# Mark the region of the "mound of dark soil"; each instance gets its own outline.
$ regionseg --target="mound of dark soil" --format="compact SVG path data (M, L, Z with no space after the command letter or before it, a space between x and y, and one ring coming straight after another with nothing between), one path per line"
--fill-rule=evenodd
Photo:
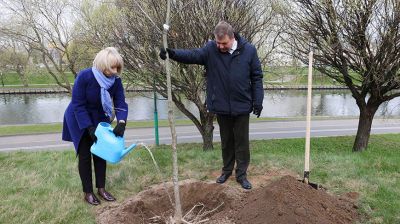
M250 193L233 218L235 223L249 223L256 224L273 223L277 224L292 223L315 223L324 224L333 223L337 224L354 223L358 216L355 204L344 198L339 198L328 194L322 190L316 190L308 185L304 184L289 176L285 176L263 188L257 189Z
M205 214L210 211L207 216L200 219L209 219L207 223L218 224L261 224L272 223L276 224L297 223L320 223L325 224L332 223L354 223L358 217L356 206L352 200L333 196L322 190L316 190L290 176L286 176L269 184L269 185L248 191L241 190L238 185L233 186L195 181L181 181L180 186L183 214L188 214L187 219L192 220L194 214ZM134 224L151 223L165 223L173 213L173 208L163 185L157 185L132 197L119 204L104 207L98 211L97 223L130 223ZM170 183L167 188L173 200L172 187Z

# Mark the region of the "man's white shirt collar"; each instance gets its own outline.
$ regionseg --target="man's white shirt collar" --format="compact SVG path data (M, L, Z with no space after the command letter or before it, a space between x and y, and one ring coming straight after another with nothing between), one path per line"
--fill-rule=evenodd
M230 50L229 51L230 55L231 54L237 49L237 42L235 39Z

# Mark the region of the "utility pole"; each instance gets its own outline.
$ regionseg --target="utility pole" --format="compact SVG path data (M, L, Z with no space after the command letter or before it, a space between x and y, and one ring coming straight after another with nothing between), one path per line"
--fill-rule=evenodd
M154 98L153 96L154 102L154 120L155 138L155 143L158 147L159 145L159 129L158 118L157 101L156 83L155 79L153 79L153 90Z

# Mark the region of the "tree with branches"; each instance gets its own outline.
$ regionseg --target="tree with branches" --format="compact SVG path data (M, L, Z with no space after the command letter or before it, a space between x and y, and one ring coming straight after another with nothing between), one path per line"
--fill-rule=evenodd
M70 92L72 91L71 86L65 72L70 71L76 76L78 70L75 66L76 58L71 53L69 48L74 38L74 16L71 4L67 1L45 0L28 1L22 0L0 0L0 4L4 13L8 15L8 20L4 21L0 24L0 34L7 37L15 42L29 47L31 50L39 52L41 56L41 61L45 66L47 71L56 82L60 86L66 89Z
M399 0L296 0L287 4L292 6L291 11L288 15L287 43L297 51L295 56L302 59L304 63L310 46L315 49L314 54L316 68L322 73L347 86L355 100L360 111L358 129L352 151L362 151L367 148L373 119L378 108L381 104L394 98L400 96L400 4Z
M15 41L11 40L0 40L1 45L0 52L0 68L7 70L11 70L16 72L20 80L24 87L28 87L28 83L27 72L29 66L29 62L31 58L32 50L29 45L25 45Z
M171 27L168 34L169 47L174 48L191 48L202 47L208 40L213 39L213 28L221 20L228 20L240 34L258 47L265 47L261 54L261 59L265 62L277 43L276 38L280 33L276 30L274 13L270 4L256 0L245 1L237 0L185 1L179 0L171 2L171 11L176 13L171 14ZM144 88L153 88L153 83L156 83L155 88L157 92L166 98L167 94L166 75L161 62L157 56L161 45L162 28L166 7L166 1L147 0L139 1L116 0L117 7L122 9L122 25L114 27L117 38L115 43L119 45L127 63L128 74L127 78ZM197 127L203 138L203 150L213 149L213 128L214 114L208 112L205 103L204 88L205 80L203 67L173 63L171 80L173 89L172 96L173 101L179 110L183 112ZM198 117L188 109L188 105L183 102L187 99L192 102L200 112Z

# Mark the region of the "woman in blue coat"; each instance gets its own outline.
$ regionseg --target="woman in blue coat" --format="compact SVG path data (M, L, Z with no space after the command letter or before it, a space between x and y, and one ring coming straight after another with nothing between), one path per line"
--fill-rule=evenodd
M76 152L79 158L78 167L83 189L85 201L92 205L99 205L100 201L93 192L91 161L93 156L96 185L100 197L107 201L114 201L116 200L110 193L105 190L106 170L106 161L101 158L91 154L90 147L97 139L94 133L99 122L106 122L110 123L114 120L113 107L118 121L114 131L115 135L119 136L123 136L125 129L128 111L128 107L125 101L124 91L121 80L116 74L120 74L123 67L123 59L115 48L109 47L100 51L96 56L93 62L93 67L82 70L78 75L73 86L72 97L71 101L65 112L64 117L62 139L66 141L72 141Z

